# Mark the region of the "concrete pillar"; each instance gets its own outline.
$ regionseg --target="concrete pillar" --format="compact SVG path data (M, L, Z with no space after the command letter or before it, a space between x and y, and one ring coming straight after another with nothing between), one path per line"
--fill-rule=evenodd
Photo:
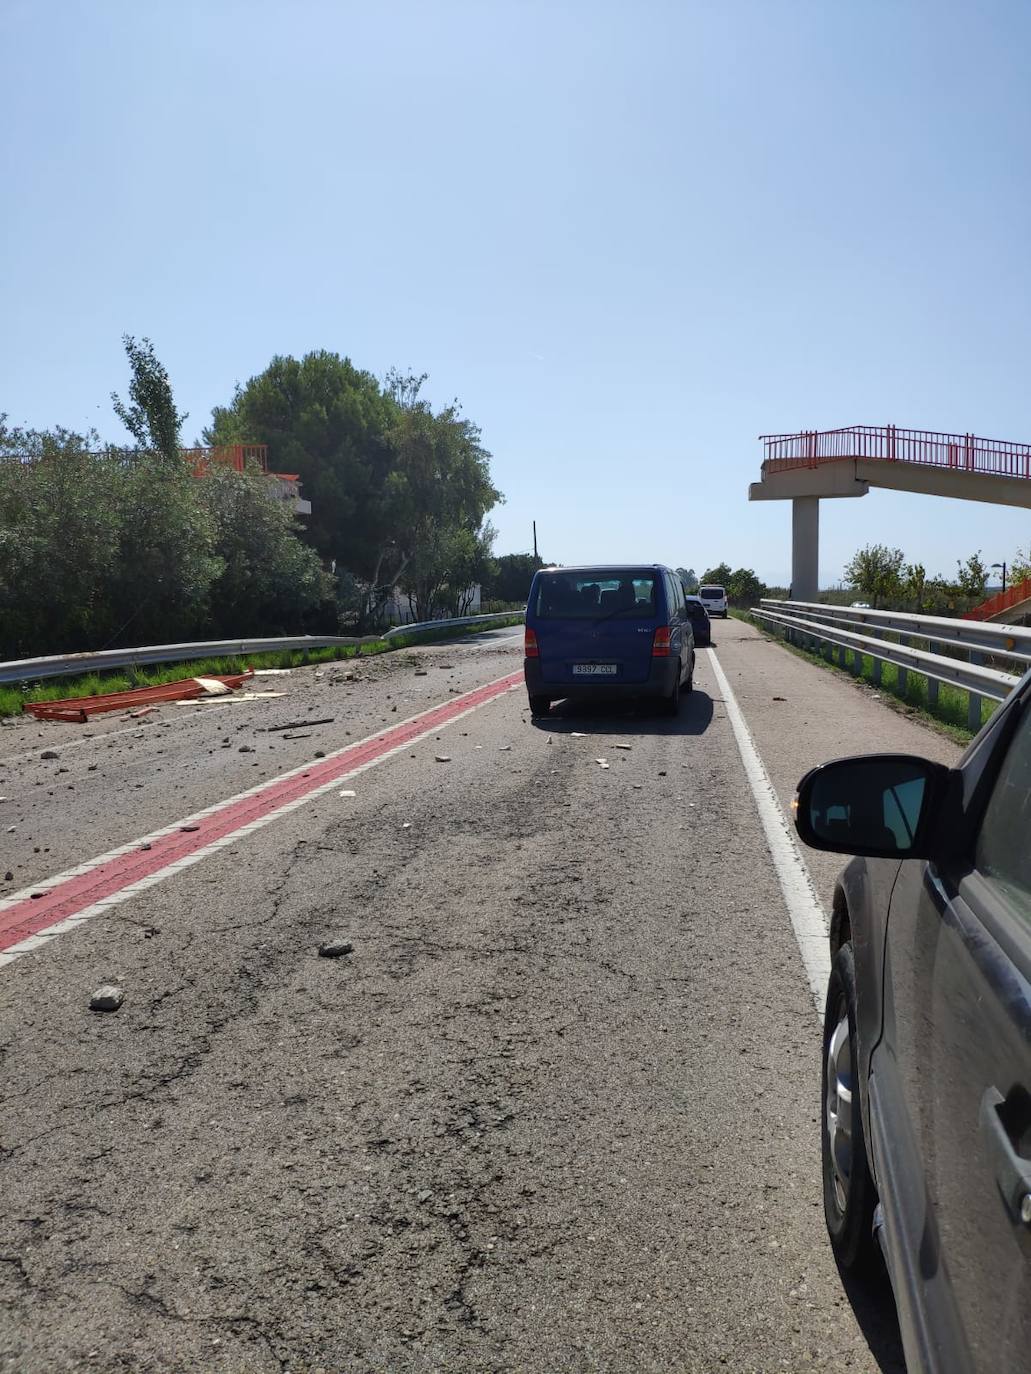
M792 575L791 598L800 601L816 601L819 589L819 497L793 497L792 504Z

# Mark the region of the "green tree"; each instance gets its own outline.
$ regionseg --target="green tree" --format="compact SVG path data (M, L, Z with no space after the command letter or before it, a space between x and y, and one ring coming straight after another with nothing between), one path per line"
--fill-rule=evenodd
M700 580L700 585L719 585L726 588L731 579L732 573L728 563L724 562L713 568L708 569L702 576Z
M1031 546L1026 552L1018 549L1011 560L1007 570L1008 574L1009 584L1016 585L1027 580L1031 580Z
M97 434L81 435L62 430L46 432L9 428L0 416L0 657L18 657L46 651L70 651L97 646L109 627L105 591L118 559L119 525L117 511L110 501L96 499L95 461L89 450L100 442Z
M393 457L388 437L400 411L396 400L382 390L376 378L335 353L316 350L299 359L276 355L266 369L237 389L230 405L216 408L203 437L208 444L247 442L268 444L270 466L274 471L297 472L313 508L303 535L323 557L367 583L392 586L405 559L396 540L397 524L392 494L388 489Z
M525 604L534 573L545 564L544 560L531 553L500 555L494 561L494 568L482 582L482 599L506 603Z
M901 573L901 583L903 595L912 605L914 610L919 613L928 609L927 602L927 588L928 584L926 570L923 564L919 563L905 565Z
M987 585L989 570L982 560L981 551L979 550L963 561L957 560L957 584L962 595L980 601L984 599Z
M0 636L5 656L98 649L118 644L163 641L202 630L207 616L209 586L221 567L212 547L212 529L193 478L181 461L172 468L163 457L117 450L96 453L97 435L9 430L0 428L0 544Z
M123 335L123 341L130 366L129 404L124 403L114 391L111 397L115 413L140 447L157 453L170 463L181 463L180 432L187 415L179 412L175 404L168 372L156 357L151 341L145 337L138 343L131 335Z
M675 570L680 578L686 592L690 595L696 594L699 586L699 580L693 568L681 568L679 567Z
M767 594L766 586L752 569L739 568L730 575L725 584L729 601L736 606L753 607Z
M857 551L844 570L845 581L856 591L862 594L875 608L889 601L898 600L901 588L901 572L904 561L903 550L873 543Z
M436 413L409 388L388 437L392 461L387 481L385 507L392 515L394 544L402 559L397 577L419 619L430 619L457 593L457 586L476 566L489 572L489 546L494 534L484 523L487 512L503 498L490 479L489 455L482 445L479 429L452 404Z
M211 518L213 530L212 551L221 566L210 587L210 624L215 632L230 635L298 633L308 617L332 597L332 584L316 552L298 537L295 519L287 505L270 497L267 479L255 471L239 474L229 467L217 465L197 483L201 500Z

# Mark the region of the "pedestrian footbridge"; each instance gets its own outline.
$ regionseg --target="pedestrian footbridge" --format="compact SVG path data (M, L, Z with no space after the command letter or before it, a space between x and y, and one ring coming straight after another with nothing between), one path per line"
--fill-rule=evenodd
M749 486L749 500L791 500L793 504L792 598L813 601L818 593L819 508L820 499L864 496L874 487L1031 508L1031 444L989 440L974 436L904 429L888 426L853 426L836 430L760 436L766 450L760 481Z

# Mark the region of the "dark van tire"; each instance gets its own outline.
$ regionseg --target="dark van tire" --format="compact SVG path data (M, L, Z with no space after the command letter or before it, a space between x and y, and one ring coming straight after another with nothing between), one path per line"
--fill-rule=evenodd
M671 693L662 699L662 714L675 718L679 714L681 685L679 671L675 676Z
M838 952L830 973L824 1022L821 1112L821 1143L825 1219L833 1250L842 1270L859 1275L872 1272L881 1264L872 1228L877 1198L866 1151L859 1082L855 970L852 944L844 944Z
M547 716L550 711L551 701L549 697L543 696L529 695L529 704L531 716L536 717L540 717Z

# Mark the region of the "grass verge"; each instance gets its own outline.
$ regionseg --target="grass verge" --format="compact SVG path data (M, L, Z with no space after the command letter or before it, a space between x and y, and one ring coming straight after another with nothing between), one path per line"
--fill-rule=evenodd
M466 637L471 634L522 623L522 615L499 615L497 619L479 626L398 635L357 646L333 646L300 650L273 651L259 654L225 656L112 670L106 673L97 673L0 686L0 716L19 716L28 702L51 702L72 697L96 696L143 687L156 686L193 677L229 674L249 668L294 668L353 658L374 656L418 645Z
M752 625L766 637L775 640L793 654L853 682L860 682L876 691L886 706L918 719L960 744L967 744L975 735L968 725L968 694L963 690L946 683L939 683L936 702L929 694L929 678L911 669L906 672L904 690L899 686L899 670L894 664L881 662L881 681L874 680L874 658L869 655L862 655L861 671L857 674L818 653L789 642L768 626L746 612L731 610L731 616ZM981 724L988 720L999 704L985 698L982 702Z

